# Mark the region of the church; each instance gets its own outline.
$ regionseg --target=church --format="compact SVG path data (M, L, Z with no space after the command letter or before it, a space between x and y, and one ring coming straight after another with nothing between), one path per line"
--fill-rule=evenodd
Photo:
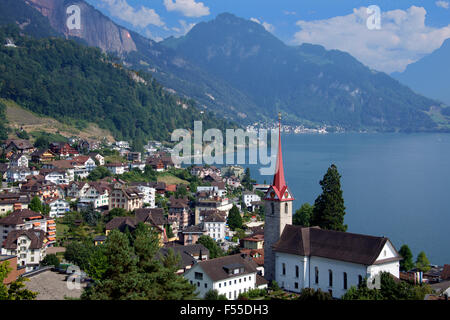
M377 275L381 272L390 272L394 277L399 278L399 262L402 258L388 238L328 230L324 230L317 227L305 227L292 225L292 215L294 198L285 181L281 142L281 115L279 121L279 135L277 161L273 182L265 195L264 260L264 276L269 282L274 281L284 290L299 293L304 288L320 289L329 293L335 298L341 298L351 286L358 286L365 278L373 280L376 286Z

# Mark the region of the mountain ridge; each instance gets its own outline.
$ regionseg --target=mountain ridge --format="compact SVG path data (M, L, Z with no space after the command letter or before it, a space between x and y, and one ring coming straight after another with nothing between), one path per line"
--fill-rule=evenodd
M444 129L450 120L445 116L439 125L430 114L432 109L440 118L441 108L436 101L416 94L386 74L371 70L347 53L335 50L328 51L319 45L305 44L294 47L285 44L257 23L226 13L218 15L216 19L198 24L184 37L167 39L159 43L119 26L92 6L88 5L82 10L88 10L87 19L93 9L108 26L112 23L115 27L107 31L115 34L105 37L111 39L120 38L120 33L127 31L137 50L129 50L118 41L115 45L121 47L109 53L117 54L126 66L148 72L170 91L188 99L193 99L205 110L209 110L227 119L237 120L244 124L267 121L271 122L278 111L284 112L286 123L336 126L349 130L404 131L431 131ZM210 52L205 51L206 42L211 40L211 31L200 43L194 39L197 32L202 33L218 25L224 27L212 35L219 43L208 43ZM85 1L27 0L28 5L51 3L63 8L68 4L85 4ZM83 40L100 48L105 39L94 39L96 34L106 28L92 23L93 38ZM77 36L65 32L63 23L52 23L62 29L58 31L66 36ZM235 30L225 40L223 33ZM237 56L231 44L241 50ZM231 53L240 60L230 60ZM241 44L233 39L242 37ZM65 19L63 14L59 19ZM249 42L252 46L246 47Z

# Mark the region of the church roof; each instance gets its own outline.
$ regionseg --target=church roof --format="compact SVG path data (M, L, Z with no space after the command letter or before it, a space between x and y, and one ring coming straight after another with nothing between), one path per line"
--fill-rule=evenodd
M294 200L290 191L287 186L285 179L284 172L282 152L281 139L281 114L279 117L279 134L278 149L276 167L273 182L266 194L266 200L279 201L285 201L290 200L288 201Z
M377 237L359 234L320 229L319 227L310 227L308 228L300 226L286 225L279 241L273 245L273 251L305 256L314 256L366 265L371 265L376 264L376 261L385 245L390 239L383 237ZM392 260L401 260L400 255Z

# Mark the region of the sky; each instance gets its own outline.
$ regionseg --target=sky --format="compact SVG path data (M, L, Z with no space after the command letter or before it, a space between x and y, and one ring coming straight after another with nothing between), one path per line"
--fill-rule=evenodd
M401 72L410 64L439 48L446 39L450 38L450 0L375 0L371 1L351 0L171 0L85 0L118 23L156 41L160 41L170 36L182 36L199 22L213 20L219 13L228 12L263 25L265 29L289 45L299 45L304 42L323 45L327 49L338 49L349 53L366 65L376 70L388 73Z

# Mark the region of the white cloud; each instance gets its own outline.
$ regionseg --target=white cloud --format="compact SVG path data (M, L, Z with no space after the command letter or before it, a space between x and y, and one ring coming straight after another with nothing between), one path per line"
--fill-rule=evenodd
M326 20L306 21L299 20L296 24L302 29L294 35L294 44L309 43L319 44L328 49L336 49L347 52L371 68L389 73L396 71L403 71L407 65L416 61L440 47L445 40L450 37L450 25L440 28L429 27L425 23L427 11L422 7L411 6L409 9L388 11L381 14L381 30L369 30L366 23L369 16L365 6L358 9L353 9L353 13L345 16L338 16Z
M168 12L169 11L177 11L181 13L187 17L199 17L206 16L210 14L210 9L201 2L195 2L195 0L175 0L173 3L173 0L164 0L164 4Z
M135 27L145 28L150 25L153 25L161 27L165 25L160 16L154 10L143 6L138 9L136 9L129 5L126 0L101 0L102 2L101 6L106 7L112 16L118 18L131 24Z
M439 0L441 1L437 1L435 2L436 6L446 9L449 9L450 5L449 1L447 1Z
M285 10L282 12L286 15L295 15L298 14L294 11L291 11Z
M255 22L263 26L266 30L267 31L273 33L275 29L275 27L273 25L266 22L262 22L256 18L252 18L254 17L250 18L250 22L251 21Z

